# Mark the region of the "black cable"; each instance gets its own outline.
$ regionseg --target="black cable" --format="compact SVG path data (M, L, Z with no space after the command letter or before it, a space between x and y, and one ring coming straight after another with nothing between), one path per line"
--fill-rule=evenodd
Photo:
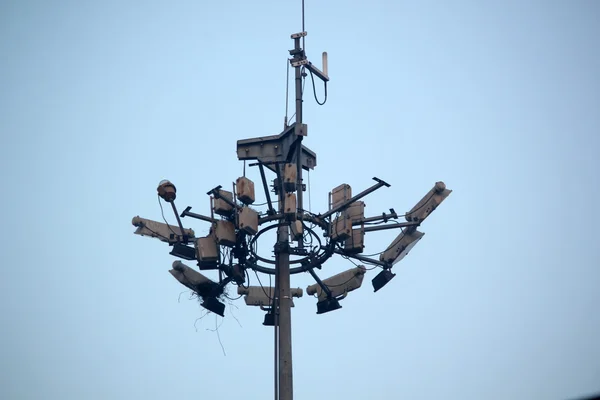
M239 295L238 297L234 298L229 297L228 295L225 295L226 298L232 301L234 301L239 299L244 295Z
M157 197L161 212L162 217L170 231L177 237L178 236L172 229L170 225L167 221L164 215L164 211L160 200L160 197L157 193ZM184 233L185 232L181 232L182 236Z
M268 202L264 202L266 203L252 204L252 206L263 206L268 204ZM272 205L273 204L279 203L278 199L277 201L271 201Z
M270 300L272 300L272 297L268 295L264 288L264 287L261 282L259 276L258 278L258 274L255 269L254 271L256 276L263 291L266 297Z
M324 95L325 95L324 99L322 103L320 102L319 101L317 97L315 85L314 81L314 77L312 71L309 70L311 77L312 84L313 88L313 92L315 100L317 103L317 104L321 105L321 106L325 104L327 100L327 82L324 82Z
M340 284L334 285L328 285L324 283L322 284L329 288L336 287L344 286L345 285L356 277L357 276L352 276L351 278L344 282Z
M148 225L142 223L142 227L146 229L157 236L158 237L165 239L169 241L170 239L153 230L147 226Z

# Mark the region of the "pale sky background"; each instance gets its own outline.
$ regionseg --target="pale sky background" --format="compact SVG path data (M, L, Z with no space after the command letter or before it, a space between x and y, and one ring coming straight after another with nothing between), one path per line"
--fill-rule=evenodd
M440 179L454 192L422 226L426 236L394 270L399 275L382 290L374 294L370 282L377 271L370 271L362 288L342 300L342 310L316 316L316 299L304 296L292 311L295 399L569 399L600 391L600 248L598 240L600 181L600 3L595 1L500 1L496 2L306 1L307 54L319 66L321 51L329 52L329 99L324 107L317 106L307 81L305 120L310 129L305 144L318 154L318 165L311 175L311 209L325 211L328 190L344 182L357 192L371 185L375 175L393 184L367 197L367 215L408 210ZM177 206L208 214L207 191L219 184L229 186L243 171L235 153L235 140L280 133L285 109L285 69L290 34L301 31L300 1L2 1L0 5L0 144L3 191L2 267L0 271L0 399L272 399L273 330L262 326L263 312L237 301L238 310L228 308L219 332L227 356L223 356L212 315L193 324L203 310L185 294L177 298L184 288L167 273L173 260L165 243L133 235L132 216L161 220L155 192L158 181L167 177L178 186ZM382 251L396 234L388 231L368 235L366 253ZM336 257L319 273L324 279L353 265ZM202 235L209 224L185 219L184 224ZM292 277L292 285L304 288L313 281L306 275ZM259 184L257 170L247 172Z

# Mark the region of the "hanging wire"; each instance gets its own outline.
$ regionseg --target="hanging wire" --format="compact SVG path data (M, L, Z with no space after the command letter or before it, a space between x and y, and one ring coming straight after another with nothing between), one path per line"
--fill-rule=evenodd
M160 197L161 196L157 195L158 202L161 210L161 213L162 217L170 231L172 232L175 237L176 239L178 235L172 230L171 226L167 221L164 215L164 212ZM183 232L182 233L183 235Z
M313 92L315 100L317 103L317 104L321 105L321 106L325 104L327 100L327 82L324 82L324 98L323 102L319 102L318 98L317 97L315 85L314 78L312 71L309 70L311 78L313 88Z

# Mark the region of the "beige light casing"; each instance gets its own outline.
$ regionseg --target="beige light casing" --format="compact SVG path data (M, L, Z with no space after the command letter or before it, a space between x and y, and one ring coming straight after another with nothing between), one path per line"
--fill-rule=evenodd
M192 290L195 290L195 286L205 283L211 282L216 283L211 280L200 273L189 267L178 260L173 262L172 267L169 271L173 277L179 281L182 284Z
M170 235L174 233L179 236L183 236L179 226L169 225L137 216L132 219L132 225L138 227L134 233L134 234L156 238L167 243L172 243L177 241L177 238L170 239ZM191 229L184 229L184 234L190 238L194 238L194 231Z
M238 288L238 295L245 295L244 299L247 305L252 306L263 306L267 307L271 305L273 297L274 291L274 287L264 286L266 287L258 286L254 286L244 287L240 285ZM291 297L299 298L303 296L303 290L300 288L291 288L290 291ZM294 307L293 300L291 306Z
M425 234L415 229L404 229L380 256L380 261L382 261L395 264L402 260Z
M333 297L337 297L361 287L366 271L364 266L360 265L360 266L348 270L321 281L328 287L331 292ZM328 296L317 283L316 283L307 287L306 291L308 295L317 295L320 301L325 300Z
M407 212L405 217L408 222L420 222L424 220L448 197L452 191L446 188L446 185L442 182L437 182L431 190L408 212Z

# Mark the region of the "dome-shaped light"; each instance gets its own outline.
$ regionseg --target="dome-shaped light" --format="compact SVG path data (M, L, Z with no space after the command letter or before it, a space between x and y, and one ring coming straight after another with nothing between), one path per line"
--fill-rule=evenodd
M167 202L172 202L175 200L176 196L176 188L174 184L167 180L163 180L159 182L159 185L157 189L158 193L158 195L162 198Z

